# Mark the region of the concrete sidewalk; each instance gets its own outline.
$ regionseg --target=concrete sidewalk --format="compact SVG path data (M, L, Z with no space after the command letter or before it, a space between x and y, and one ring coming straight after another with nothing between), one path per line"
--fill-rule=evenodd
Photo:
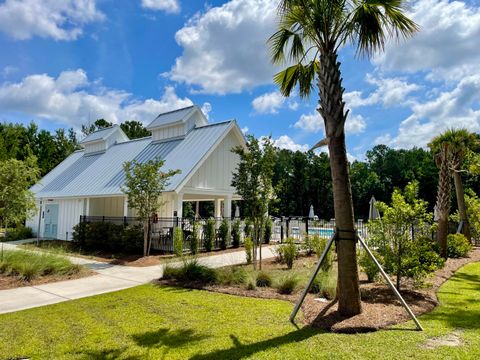
M58 282L35 286L30 286L0 291L0 314L22 310L66 301L121 290L150 282L162 276L165 264L146 267L135 267L116 265L75 257L68 257L72 262L86 266L98 273L97 275L79 279ZM202 257L197 258L200 263L214 268L244 263L246 262L245 251L242 249L238 251ZM266 259L274 256L271 246L262 248L262 257ZM15 250L16 244L3 243L4 249ZM179 266L182 262L172 262L170 266Z

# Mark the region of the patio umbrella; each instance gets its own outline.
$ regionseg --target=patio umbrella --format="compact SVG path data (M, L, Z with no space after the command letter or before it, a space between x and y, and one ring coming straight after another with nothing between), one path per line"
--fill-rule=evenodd
M307 216L311 219L313 219L315 217L313 205L311 205L310 208L309 212L309 216Z
M380 214L377 208L376 203L374 196L373 195L370 201L369 216L369 220L373 220L378 219L380 218Z
M238 205L235 205L235 218L240 218L240 210Z

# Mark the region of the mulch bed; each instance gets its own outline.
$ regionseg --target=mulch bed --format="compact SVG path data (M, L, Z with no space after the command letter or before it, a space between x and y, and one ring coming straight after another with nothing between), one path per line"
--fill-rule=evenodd
M64 248L67 256L71 256L89 259L95 261L108 263L114 265L120 265L136 267L145 267L158 265L163 263L167 260L173 259L176 257L172 254L168 254L162 253L152 250L150 256L144 257L142 255L138 255L103 252L80 253L73 246L72 242L61 240L40 240L40 248L44 250L48 250L48 246L56 246ZM215 250L208 253L204 252L197 254L197 257L209 256L222 254L239 251L243 251L243 248L230 248L225 250ZM24 244L29 248L35 244Z
M332 332L347 333L355 333L376 331L409 320L409 316L387 284L379 283L367 283L365 274L361 274L360 279L361 284L360 288L362 299L362 313L352 317L343 317L337 312L338 305L336 301L328 301L318 298L318 295L308 294L302 306L304 324ZM427 282L429 286L421 289L414 288L412 283L407 281L403 283L401 293L410 308L417 316L430 311L439 303L435 293L441 285L447 280L461 267L468 263L480 261L480 248L475 248L468 257L457 259L448 259L443 268L433 273ZM157 284L198 289L240 296L270 299L278 299L293 302L297 301L300 293L285 295L279 294L274 288L258 288L254 290L248 290L244 287L233 286L205 285L194 283L180 283L170 280L156 280ZM273 260L264 262L264 269L274 268Z
M97 274L92 270L86 268L81 270L77 273L72 275L54 275L44 276L28 281L22 280L16 277L12 276L7 276L0 273L0 290L3 290L21 287L30 286L35 286L50 283L68 280L72 280L86 277L91 276Z

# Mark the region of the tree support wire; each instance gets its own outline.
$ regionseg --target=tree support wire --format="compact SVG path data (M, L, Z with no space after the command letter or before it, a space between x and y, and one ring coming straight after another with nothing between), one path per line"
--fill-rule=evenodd
M364 240L361 236L357 234L357 238L371 259L375 264L378 268L383 277L411 318L415 323L418 331L423 331L423 328L414 314L405 301L379 263L372 253ZM290 321L294 323L295 318L315 278L316 277L327 254L336 238L336 234L333 234L330 239L321 256L318 262L316 267L311 275L306 287L305 288L295 306L290 316Z

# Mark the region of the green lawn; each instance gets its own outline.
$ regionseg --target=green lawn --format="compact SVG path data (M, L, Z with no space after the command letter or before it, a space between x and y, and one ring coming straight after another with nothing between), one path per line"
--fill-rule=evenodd
M411 321L389 330L359 335L344 335L325 333L305 327L297 329L287 322L293 304L280 301L236 297L212 293L171 288L161 288L151 285L141 286L123 291L0 316L0 360L22 356L37 359L233 359L245 358L268 359L404 359L411 358L434 359L443 358L456 359L480 359L480 263L474 263L463 268L441 288L439 295L442 305L433 312L420 318L426 332L416 332ZM429 338L447 334L462 328L460 335L464 344L459 347L442 347L430 350L420 346Z

